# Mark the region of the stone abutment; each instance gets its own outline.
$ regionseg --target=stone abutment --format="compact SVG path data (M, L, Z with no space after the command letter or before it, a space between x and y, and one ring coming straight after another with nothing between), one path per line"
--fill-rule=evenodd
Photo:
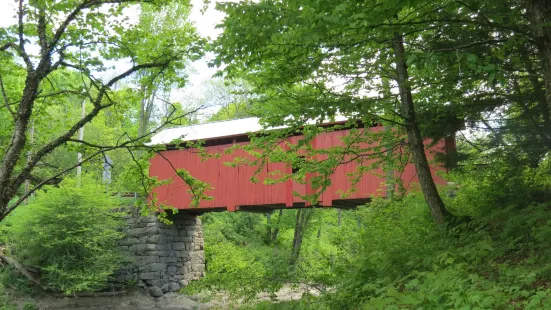
M205 268L203 235L201 221L197 216L180 213L170 216L171 224L165 224L159 221L156 216L141 216L136 209L124 216L128 225L126 232L126 236L120 243L121 247L128 255L128 260L116 275L114 282L118 284L136 284L147 289L153 297L158 297L167 292L178 290L204 275Z

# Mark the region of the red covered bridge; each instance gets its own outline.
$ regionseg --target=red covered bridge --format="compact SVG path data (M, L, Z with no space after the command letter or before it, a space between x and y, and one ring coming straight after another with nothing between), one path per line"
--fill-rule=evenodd
M161 180L173 180L170 184L159 186L153 190L159 203L192 212L248 210L246 211L263 211L267 209L307 207L309 203L293 194L294 190L304 196L312 192L311 186L290 180L274 185L265 185L261 182L253 184L250 180L257 168L249 166L228 167L224 162L232 162L235 157L251 157L247 152L239 148L231 154L224 154L224 150L235 144L247 144L249 140L249 133L262 130L256 118L243 119L168 129L153 137L151 144L159 145L164 144L169 145L175 141L187 142L201 140L206 142L205 151L210 154L220 153L222 157L205 160L191 149L168 150L152 158L149 174ZM318 206L351 207L365 203L371 198L378 195L386 196L385 179L380 177L383 173L380 169L363 175L356 187L356 191L344 198L338 193L347 191L352 185L347 174L354 171L358 165L355 161L339 166L331 177L332 185L319 197ZM215 199L201 201L198 207L191 206L191 196L188 192L189 187L176 174L175 169L184 168L201 181L209 183L213 189L205 193ZM311 144L315 148L322 149L342 144L341 138L349 134L349 129L320 133ZM256 178L263 181L270 172L279 171L291 174L292 166L284 163L268 163ZM433 158L435 152L445 152L455 146L452 138L439 142L427 153L429 158ZM407 188L416 180L415 167L409 163L401 177ZM435 174L436 170L444 170L442 165L431 167L436 184L445 184L444 180ZM296 144L302 136L290 136L287 141ZM325 125L344 124L347 120L341 119ZM382 126L374 126L368 130L381 130Z

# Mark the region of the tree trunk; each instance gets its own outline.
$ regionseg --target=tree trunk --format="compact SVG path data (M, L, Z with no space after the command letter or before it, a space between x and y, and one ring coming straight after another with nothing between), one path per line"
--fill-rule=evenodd
M311 218L313 209L298 209L296 219L294 236L293 241L293 245L291 257L290 262L291 266L295 264L299 257L300 252L303 239L307 226Z
M27 130L31 116L33 107L37 94L38 88L41 78L36 72L32 72L27 75L23 92L16 115L15 127L10 141L0 167L0 220L4 218L4 215L7 211L9 201L14 197L17 189L12 185L12 174L16 164L20 157L27 140Z
M266 218L267 222L266 227L266 243L269 244L271 243L272 232L271 225L271 213L266 213Z
M38 278L30 273L26 268L17 261L14 259L3 254L3 252L1 248L0 251L0 260L4 261L8 264L14 267L20 274L24 276L33 283L41 288L45 291L47 291L51 290L51 289L45 286L43 286Z
M396 59L396 65L397 79L400 96L401 113L405 122L405 126L408 137L408 144L412 154L414 163L422 192L431 212L433 219L437 224L442 225L445 221L445 216L447 213L445 206L436 188L426 156L423 141L417 121L411 90L409 83L408 71L406 62L404 45L402 36L396 33L393 43L393 48Z
M280 209L279 212L278 218L277 225L273 231L273 233L271 239L271 243L275 242L277 239L279 232L279 227L283 213L283 209Z
M547 108L551 111L551 1L547 0L525 0L525 4L528 19L531 25L533 38L537 45L538 50L543 70L543 76L545 92L545 96L547 104Z
M392 138L385 142L385 146L387 149L387 163L384 168L385 172L386 194L386 199L391 199L394 197L395 187L394 181L395 177L395 171L393 167L392 160L393 152L392 148L393 144ZM388 78L383 78L382 81L383 97L388 101L388 105L392 100L393 102L390 84ZM385 132L392 130L392 125L391 123L385 124L384 129ZM393 115L392 118L396 118Z
M34 123L35 122L31 121L31 126L29 134L29 142L32 148L27 151L27 163L31 162L32 156L32 149L34 141L34 134L35 130ZM31 182L29 178L28 177L25 181L25 190L26 194L30 190L31 186ZM29 200L29 198L25 199L25 204L28 204Z

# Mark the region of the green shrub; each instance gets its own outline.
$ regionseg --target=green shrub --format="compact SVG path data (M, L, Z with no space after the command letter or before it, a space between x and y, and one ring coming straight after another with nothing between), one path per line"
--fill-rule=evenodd
M18 308L10 301L10 300L9 296L5 293L5 289L3 285L0 282L0 310L14 310Z
M82 180L67 179L58 187L48 187L37 194L37 198L28 205L21 207L12 214L6 224L13 253L24 264L41 268L42 283L66 293L99 289L105 285L108 278L120 265L123 256L118 250L117 241L124 236L120 230L122 223L120 213L114 212L117 203L100 182L83 176Z
M23 310L37 310L39 309L37 305L33 303L28 302L23 305Z

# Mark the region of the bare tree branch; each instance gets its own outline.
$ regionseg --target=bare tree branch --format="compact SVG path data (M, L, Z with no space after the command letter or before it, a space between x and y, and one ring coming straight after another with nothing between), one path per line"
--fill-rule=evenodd
M103 85L98 94L93 102L94 108L83 118L76 123L65 133L52 141L37 151L31 160L26 165L15 179L12 186L17 189L24 181L26 177L35 166L44 156L48 154L56 148L67 142L79 129L89 122L104 109L105 109L115 104L112 102L102 105L101 103L108 90L117 82L142 69L166 66L168 63L151 63L134 66L123 73L111 79L107 84Z
M6 107L9 112L14 120L14 121L16 120L16 116L14 112L11 108L4 85L3 80L1 74L0 77L0 91L2 92L2 96Z
M29 56L28 55L25 50L24 33L24 28L23 15L24 17L23 2L25 0L19 0L18 9L18 30L19 42L19 46L18 50L20 55L23 59L27 67L27 71L30 72L34 70L32 63Z
M155 150L154 146L149 146L141 144L139 145L134 145L132 144L150 136L157 132L164 127L172 120L185 117L200 110L202 106L194 110L166 121L153 130L145 134L116 145L110 146L101 146L79 140L71 139L71 142L81 143L92 147L99 148L99 150L75 164L57 173L50 177L43 180L23 195L3 213L0 214L0 222L10 213L27 199L32 194L44 186L50 183L54 180L66 174L82 164L90 161L98 156L110 151L124 148L128 149L135 148L150 149ZM126 133L122 136L128 136Z

